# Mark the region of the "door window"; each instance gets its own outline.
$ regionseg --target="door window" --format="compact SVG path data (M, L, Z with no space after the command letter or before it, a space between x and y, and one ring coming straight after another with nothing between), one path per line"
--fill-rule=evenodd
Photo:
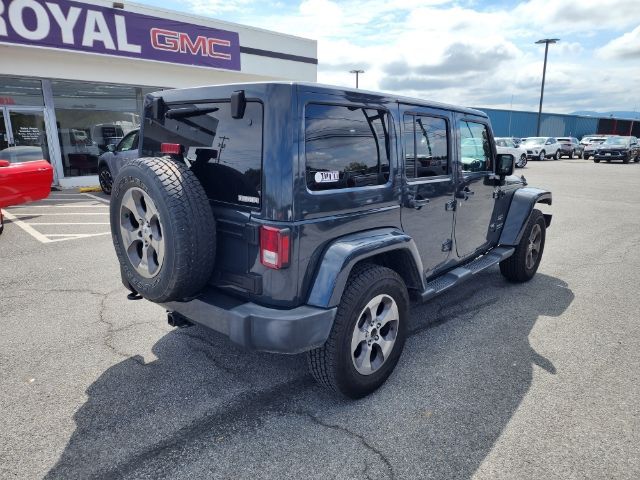
M491 171L492 167L492 155L490 142L489 140L490 136L486 126L479 123L467 121L460 121L460 128L459 136L461 144L461 164L463 172L470 172Z
M408 179L412 179L445 175L449 175L448 146L447 123L445 119L421 115L405 114L404 121L405 172Z
M121 152L133 150L137 150L138 146L138 131L133 131L135 132L131 132L125 136L119 144L116 150Z
M308 104L305 110L305 150L307 187L312 191L381 185L387 183L389 176L389 141L387 111L382 110L332 105Z

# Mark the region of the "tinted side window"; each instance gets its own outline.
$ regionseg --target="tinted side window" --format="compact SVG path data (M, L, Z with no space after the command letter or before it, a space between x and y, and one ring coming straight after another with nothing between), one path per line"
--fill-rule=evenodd
M404 120L405 171L407 178L421 178L449 174L447 125L446 120L441 118L418 115L405 114Z
M192 169L200 179L209 198L218 201L255 207L260 206L262 166L263 109L261 103L254 101L248 101L243 119L234 119L231 115L229 102L169 105L169 109L192 113L176 115L172 118L165 118L158 121L145 117L142 153L146 156L160 155L160 143L177 143L183 145L185 158L192 164Z
M483 171L490 171L492 168L492 157L491 148L489 140L489 133L485 125L473 122L461 121L460 126L461 156L462 170L470 172Z
M331 105L309 104L305 110L305 152L307 187L314 191L386 184L389 177L389 149L388 116L387 111L372 109Z

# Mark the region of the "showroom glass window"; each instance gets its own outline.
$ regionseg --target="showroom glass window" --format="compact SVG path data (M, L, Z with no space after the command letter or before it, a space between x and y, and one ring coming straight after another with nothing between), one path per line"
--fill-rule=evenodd
M383 110L332 105L308 104L305 110L305 150L307 187L313 191L371 186L385 184L389 178L389 150L388 113Z
M108 145L117 145L129 132L139 128L143 94L160 88L148 89L131 86L81 82L59 81L53 80L52 86L63 167L65 176L97 175L98 157L108 150Z

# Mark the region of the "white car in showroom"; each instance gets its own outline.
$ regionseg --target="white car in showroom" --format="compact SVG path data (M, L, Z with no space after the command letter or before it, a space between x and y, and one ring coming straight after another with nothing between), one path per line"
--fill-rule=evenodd
M562 146L555 137L529 137L524 139L521 146L525 148L528 159L544 160L548 158L554 158L555 160L559 160L562 154L563 148Z
M527 161L527 149L521 146L516 146L512 138L506 137L496 137L495 140L498 154L510 154L514 156L515 160L515 166L518 168L522 168L526 165Z

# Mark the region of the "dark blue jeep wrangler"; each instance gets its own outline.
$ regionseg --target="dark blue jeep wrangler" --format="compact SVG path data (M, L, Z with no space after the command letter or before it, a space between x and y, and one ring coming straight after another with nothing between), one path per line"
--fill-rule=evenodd
M113 241L121 267L123 283L134 294L166 307L171 325L184 326L197 323L221 332L246 348L283 353L307 352L311 371L320 383L352 398L362 397L379 387L394 370L406 338L410 298L425 301L498 263L505 278L518 283L532 279L540 262L551 217L534 208L536 203L551 203L551 192L527 187L524 180L513 176L513 156L497 154L488 117L479 111L403 97L303 83L258 83L205 87L157 92L146 97L141 131L140 158L125 165L114 180L110 214Z

